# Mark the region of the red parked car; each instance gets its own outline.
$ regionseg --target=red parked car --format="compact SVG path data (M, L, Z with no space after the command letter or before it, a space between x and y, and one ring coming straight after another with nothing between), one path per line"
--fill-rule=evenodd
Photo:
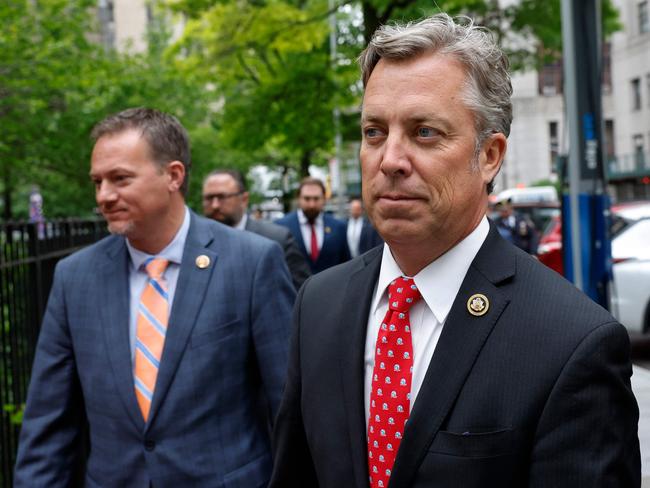
M539 242L537 256L540 261L552 269L563 275L562 236L562 225L560 211L551 218L551 219L544 230ZM617 235L631 223L643 217L648 213L649 204L646 200L642 202L631 202L618 204L611 206L611 218L610 237L614 237Z

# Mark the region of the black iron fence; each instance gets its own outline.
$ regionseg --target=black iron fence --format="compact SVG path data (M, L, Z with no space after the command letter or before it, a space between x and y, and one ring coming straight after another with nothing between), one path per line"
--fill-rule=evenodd
M19 431L40 323L52 282L55 265L58 260L85 246L98 240L108 233L103 220L79 220L67 219L40 223L11 222L0 224L0 408L0 488L11 487Z

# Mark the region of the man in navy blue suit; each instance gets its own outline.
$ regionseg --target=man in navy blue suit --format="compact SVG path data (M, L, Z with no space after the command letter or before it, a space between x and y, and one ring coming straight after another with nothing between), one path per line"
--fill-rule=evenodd
M299 209L276 221L276 223L289 228L310 266L312 273L316 273L350 259L350 253L347 242L347 228L345 223L323 212L325 201L325 187L322 181L316 178L306 177L301 181L298 192Z
M178 120L155 110L138 108L112 115L94 127L90 176L94 184L97 202L112 235L58 263L36 351L15 470L15 487L69 487L73 484L86 422L89 442L84 485L88 487L112 487L267 486L271 468L268 423L277 410L285 376L290 309L296 295L279 245L252 233L241 232L191 213L184 203L190 159L188 136ZM164 271L154 275L149 263L164 261ZM162 336L162 350L151 346L158 336ZM147 375L139 377L140 365L148 365ZM260 399L266 399L267 411L259 410ZM151 309L152 297L160 308Z

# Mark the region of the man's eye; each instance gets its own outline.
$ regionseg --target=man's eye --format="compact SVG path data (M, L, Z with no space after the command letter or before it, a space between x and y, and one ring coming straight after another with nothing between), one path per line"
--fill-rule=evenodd
M381 135L381 131L376 128L372 127L364 130L365 137L368 138L372 138L377 137Z
M433 137L437 134L437 131L429 127L420 127L417 129L417 133L418 137L422 137L426 138Z

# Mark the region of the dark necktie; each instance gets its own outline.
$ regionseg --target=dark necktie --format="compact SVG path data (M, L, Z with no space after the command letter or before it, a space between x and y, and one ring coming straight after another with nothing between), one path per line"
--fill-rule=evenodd
M310 223L311 231L311 260L314 262L318 261L317 260L319 255L318 242L314 223Z
M413 359L409 312L410 307L422 297L412 278L399 277L389 285L389 308L381 324L376 344L368 424L368 458L371 488L386 488L388 484L410 409L410 399Z

